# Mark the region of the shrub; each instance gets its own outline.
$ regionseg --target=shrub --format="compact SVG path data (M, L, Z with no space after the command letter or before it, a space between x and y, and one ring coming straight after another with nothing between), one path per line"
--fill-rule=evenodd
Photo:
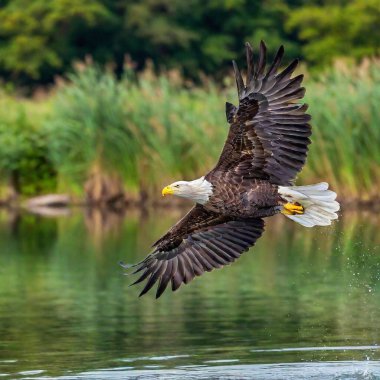
M30 112L24 103L1 94L0 99L0 169L3 179L3 183L7 181L11 192L10 196L14 197L19 194L32 195L50 191L55 191L56 183L56 174L53 166L48 157L47 141L45 136L41 127L41 119L36 112Z

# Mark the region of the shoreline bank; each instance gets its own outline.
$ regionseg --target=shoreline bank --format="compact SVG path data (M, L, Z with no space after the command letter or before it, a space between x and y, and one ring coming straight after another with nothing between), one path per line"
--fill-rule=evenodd
M148 211L152 209L175 210L188 208L192 206L193 202L184 199L173 197L169 198L162 198L158 196L155 199L143 197L134 199L130 198L118 199L114 202L91 203L84 199L71 197L66 194L49 194L42 196L10 201L0 200L0 210L7 210L11 212L30 212L36 214L50 216L61 216L68 215L72 209L97 209L124 214L127 210L138 209ZM380 198L364 199L360 199L353 197L338 198L337 199L341 206L341 210L347 211L351 209L356 211L360 210L377 212L380 211Z

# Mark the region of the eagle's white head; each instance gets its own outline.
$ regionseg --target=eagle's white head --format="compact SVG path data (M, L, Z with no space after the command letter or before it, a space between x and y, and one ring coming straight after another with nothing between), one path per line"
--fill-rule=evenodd
M163 196L168 195L174 195L185 198L190 199L200 204L205 204L209 199L212 194L212 184L203 177L192 181L178 181L171 184L163 188L162 193Z

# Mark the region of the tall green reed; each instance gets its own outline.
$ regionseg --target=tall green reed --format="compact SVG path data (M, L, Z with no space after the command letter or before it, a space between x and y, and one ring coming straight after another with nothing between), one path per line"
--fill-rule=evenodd
M69 182L83 183L86 178L92 170L97 170L115 175L125 176L126 181L131 182L136 172L136 160L141 147L135 140L135 135L126 124L128 117L126 104L128 100L128 94L125 88L119 83L111 72L103 71L93 65L78 66L76 72L68 76L69 81L59 89L54 97L52 116L46 121L46 131L49 137L51 157L61 175Z
M175 79L173 74L156 78L149 70L136 79L129 69L119 81L111 72L91 64L78 67L75 73L69 76L69 81L56 92L52 117L46 122L46 129L50 138L51 156L59 172L65 178L64 185L71 181L82 184L93 168L120 176L129 192L152 189L175 176L190 178L210 168L221 146L228 127L223 122L224 116L223 103L215 86L210 85L207 90L199 88L184 88L180 78Z
M380 75L380 62L367 60L357 67L350 67L343 62L337 62L334 68L315 79L308 81L306 100L310 105L310 112L312 116L313 131L312 142L308 162L302 177L305 181L326 179L344 196L367 198L378 196L377 190L380 184L380 89L379 85Z
M190 179L202 175L213 167L221 150L228 131L224 110L225 100L236 103L236 92L229 83L223 91L220 85L208 79L201 88L185 81L174 71L158 77L148 70L137 76L127 68L122 78L118 78L109 70L100 68L93 64L79 65L63 84L59 85L45 102L26 101L27 121L36 126L36 133L48 141L49 159L53 162L59 181L59 190L83 192L83 185L95 171L121 183L128 193L148 192L177 179ZM317 77L308 77L305 81L307 92L305 101L309 104L312 117L313 133L307 164L298 181L304 183L326 180L337 190L341 197L358 197L365 199L376 197L380 182L380 89L378 85L380 77L380 61L368 60L355 68L342 63ZM23 135L23 130L7 121L7 128ZM5 140L0 139L0 149L5 150ZM17 99L9 99L14 105L21 102ZM6 117L0 113L0 123ZM18 113L26 112L13 107ZM43 135L39 134L43 123Z

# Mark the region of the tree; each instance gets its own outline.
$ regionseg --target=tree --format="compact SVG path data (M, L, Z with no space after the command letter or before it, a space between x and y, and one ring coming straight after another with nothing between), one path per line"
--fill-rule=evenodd
M0 67L4 74L9 76L14 80L22 80L50 81L54 74L66 69L72 58L80 58L85 52L94 53L91 51L81 50L81 40L98 25L103 22L112 22L112 15L106 7L99 0L57 0L53 1L37 0L11 0L0 7Z
M178 0L144 0L125 4L123 26L125 39L122 45L127 46L127 50L138 63L141 68L149 56L157 67L172 68L181 68L185 76L197 79L199 71L216 76L221 73L224 75L232 60L243 56L244 42L249 41L253 44L257 44L261 39L265 39L270 50L273 55L281 43L287 44L288 58L294 57L297 53L297 43L291 41L291 33L286 32L283 27L289 9L284 0L269 0L264 2L257 0L213 0L209 1L195 0L184 1Z
M125 57L129 55L139 69L143 69L147 61L153 62L156 71L179 68L188 79L199 80L201 71L220 80L229 71L231 59L243 59L243 43L248 41L257 46L259 40L264 39L272 55L281 43L286 46L286 58L291 59L302 55L312 65L321 66L330 62L334 57L342 55L356 57L378 54L380 0L205 0L49 0L3 0L0 6L0 73L7 80L26 85L51 83L55 75L70 71L74 60L82 60L89 54L98 63L114 62L117 74L121 74Z
M321 66L330 63L335 57L340 56L359 58L379 54L380 28L380 0L344 0L342 5L342 1L325 2L323 6L312 5L303 7L290 13L287 25L287 30L296 30L300 39L304 42L303 51L306 59L312 64Z

